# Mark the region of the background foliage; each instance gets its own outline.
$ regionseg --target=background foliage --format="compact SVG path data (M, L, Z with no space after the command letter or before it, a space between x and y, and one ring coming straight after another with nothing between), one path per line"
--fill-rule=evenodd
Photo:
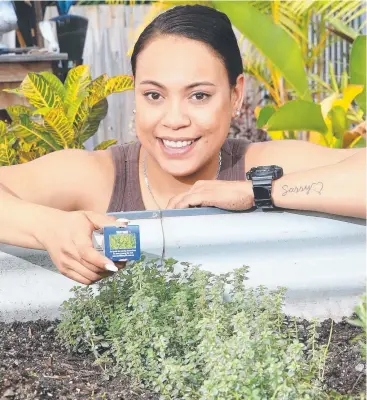
M123 75L109 78L105 73L92 81L88 65L81 65L70 70L64 84L51 72L29 73L18 88L4 90L25 97L29 103L29 107L20 105L10 106L6 109L12 120L10 126L0 120L0 165L10 165L27 162L51 152L67 148L84 149L84 142L94 135L102 119L107 115L108 105L106 97L113 93L121 92L133 89L133 81L131 76ZM118 141L113 139L102 142L94 150L105 149Z

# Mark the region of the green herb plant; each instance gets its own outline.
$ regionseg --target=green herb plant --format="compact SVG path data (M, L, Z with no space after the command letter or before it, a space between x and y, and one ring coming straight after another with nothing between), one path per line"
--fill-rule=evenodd
M367 361L367 347L366 343L367 339L367 304L366 302L367 296L366 292L361 298L361 301L356 305L355 310L356 317L348 320L349 323L362 329L362 333L353 340L358 342L360 346L362 358Z
M227 274L215 275L188 263L182 263L169 259L159 266L155 260L146 260L143 256L140 261L132 263L115 275L100 282L95 292L90 286L73 288L74 296L63 304L61 321L58 327L58 337L72 351L83 353L92 353L106 375L125 375L137 386L157 392L161 399L209 400L214 399L228 400L249 399L325 399L332 398L323 390L322 380L327 348L316 343L316 334L310 334L303 344L299 339L295 323L286 318L282 311L285 289L268 290L264 287L246 287L248 267L239 268ZM315 330L315 325L311 323L310 332Z

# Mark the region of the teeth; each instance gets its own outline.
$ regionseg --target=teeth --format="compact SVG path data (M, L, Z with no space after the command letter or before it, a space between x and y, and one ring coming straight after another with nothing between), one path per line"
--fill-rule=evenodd
M179 148L185 147L190 145L194 142L192 141L177 141L163 140L163 142L166 147Z

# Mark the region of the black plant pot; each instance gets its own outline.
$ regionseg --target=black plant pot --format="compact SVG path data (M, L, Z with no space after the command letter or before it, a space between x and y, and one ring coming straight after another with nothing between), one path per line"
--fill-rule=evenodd
M67 14L67 15L58 16L50 20L56 22L57 29L57 33L60 51L68 54L69 60L75 61L83 59L83 54L85 42L88 26L88 19L80 16Z
M50 19L56 23L58 43L59 43L60 53L68 53L68 60L61 61L56 65L54 67L54 72L60 79L63 83L65 81L67 74L72 67L83 64L83 54L86 37L88 26L88 19L80 16L66 14Z

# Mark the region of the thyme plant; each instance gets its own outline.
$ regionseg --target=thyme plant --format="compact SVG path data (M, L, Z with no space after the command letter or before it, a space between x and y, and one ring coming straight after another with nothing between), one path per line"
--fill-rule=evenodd
M309 335L309 342L303 343L298 339L296 324L289 322L282 312L285 292L283 288L271 291L262 286L254 288L246 285L247 267L238 268L227 274L215 275L188 263L179 263L172 259L166 260L163 266L158 266L155 259L133 263L112 277L99 282L97 291L90 286L73 288L74 296L63 304L61 321L58 327L58 336L70 350L80 352L92 352L107 375L126 375L138 386L158 392L161 399L209 400L268 399L330 399L323 389L320 370L324 364L327 351L326 346L317 346L314 335Z

